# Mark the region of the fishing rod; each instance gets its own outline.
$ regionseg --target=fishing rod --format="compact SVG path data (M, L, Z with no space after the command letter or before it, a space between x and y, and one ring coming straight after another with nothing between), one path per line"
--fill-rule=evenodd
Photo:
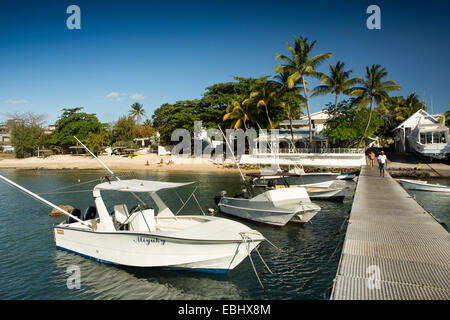
M252 197L252 194L250 190L251 188L244 176L241 170L238 162L234 155L234 152L229 144L227 139L220 126L220 124L218 127L220 130L225 140L226 144L227 147L229 148L237 166L244 183L247 189L247 191Z
M1 175L0 174L0 179L1 179L8 184L16 188L39 201L40 201L49 206L57 210L67 216L68 216L84 225L92 229L92 226L91 226L82 220L66 211L46 200L36 194L17 184L12 181Z

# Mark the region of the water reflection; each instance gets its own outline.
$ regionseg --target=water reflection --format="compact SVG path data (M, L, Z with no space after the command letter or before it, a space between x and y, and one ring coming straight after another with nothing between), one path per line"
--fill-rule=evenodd
M56 278L67 279L70 275L66 273L68 266L75 265L80 268L81 278L81 286L80 291L94 299L163 299L167 300L174 299L240 299L239 291L226 275L209 275L191 272L167 271L160 268L138 268L108 265L84 258L72 253L56 250L54 256Z

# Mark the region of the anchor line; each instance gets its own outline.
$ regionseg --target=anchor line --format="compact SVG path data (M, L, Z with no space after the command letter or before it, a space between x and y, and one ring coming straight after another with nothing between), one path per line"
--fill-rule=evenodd
M244 242L244 246L246 246L246 247L251 264L258 281L263 290L264 290L264 287L262 283L252 259L250 250L249 248L250 242L247 242L247 239L250 239L253 243L253 240L244 233L246 232L242 232L238 234L240 234Z

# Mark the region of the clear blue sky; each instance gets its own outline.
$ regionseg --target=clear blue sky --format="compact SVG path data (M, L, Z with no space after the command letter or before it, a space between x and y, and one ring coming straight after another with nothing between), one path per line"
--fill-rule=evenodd
M19 1L5 0L0 2L0 121L6 112L22 112L29 111L47 114L47 123L52 123L59 117L61 108L83 106L87 112L96 113L102 122L110 122L127 113L131 104L136 101L142 102L148 116L164 102L200 98L206 87L215 83L232 81L232 76L255 77L275 74L275 66L280 63L274 58L277 53L287 53L285 41L292 42L292 37L301 35L317 41L314 53L332 52L329 64L342 60L361 77L366 65L377 63L387 68L389 79L399 81L403 89L400 94L418 93L427 102L431 112L431 100L435 114L449 109L449 69L450 1L350 1L268 1L215 1L133 1L80 1ZM381 7L381 30L367 30L366 25L366 9L371 3ZM68 30L66 26L67 6L75 4L81 8L81 30ZM311 99L312 112L320 110L332 97ZM328 71L328 61L318 69L324 72Z

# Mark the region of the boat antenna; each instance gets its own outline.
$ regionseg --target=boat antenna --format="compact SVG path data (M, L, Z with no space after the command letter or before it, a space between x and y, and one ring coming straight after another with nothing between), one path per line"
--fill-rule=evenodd
M57 210L67 216L68 216L84 225L92 229L92 226L75 216L71 214L50 202L44 199L36 194L17 184L12 181L1 175L0 174L0 179L1 179L8 184L18 189L28 195L32 197Z
M224 133L219 125L218 127L220 130L225 140L226 144L226 146L230 149L231 153L239 171L245 185L248 193L252 196L251 194L250 187L242 172L238 162L234 155L234 152L230 145Z

